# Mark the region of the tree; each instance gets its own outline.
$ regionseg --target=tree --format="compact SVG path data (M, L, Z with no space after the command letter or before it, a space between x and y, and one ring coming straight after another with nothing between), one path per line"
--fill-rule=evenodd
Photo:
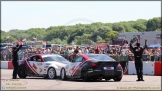
M146 30L146 26L145 26L142 24L137 22L137 24L136 22L133 26L133 28L139 31L140 32L144 32Z
M118 32L114 31L109 31L107 34L107 38L112 39L112 38L114 39L118 38L117 37Z
M113 23L107 23L97 22L90 24L79 24L67 26L50 26L47 28L31 28L27 30L23 30L13 29L7 32L1 30L1 42L8 42L5 37L9 35L10 37L9 41L12 42L16 41L19 39L27 38L27 41L33 41L33 37L36 37L38 41L46 41L49 43L57 43L59 42L63 44L70 44L73 42L77 43L79 45L83 42L91 42L89 41L100 42L109 41L113 38L115 39L117 35L118 32L141 32L150 31L154 31L156 30L161 31L161 17L154 17L154 18L147 20L143 19L139 19L135 21L125 21Z
M153 19L149 19L146 26L147 27L146 31L155 31L157 28L157 26L154 20Z
M125 32L125 30L124 26L120 23L114 23L112 27L112 30L119 32Z
M99 36L97 36L97 42L103 41L101 40L103 39Z

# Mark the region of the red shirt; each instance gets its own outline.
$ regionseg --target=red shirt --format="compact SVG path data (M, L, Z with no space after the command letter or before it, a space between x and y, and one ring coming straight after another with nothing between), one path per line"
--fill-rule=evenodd
M95 54L99 54L100 50L99 49L95 49Z

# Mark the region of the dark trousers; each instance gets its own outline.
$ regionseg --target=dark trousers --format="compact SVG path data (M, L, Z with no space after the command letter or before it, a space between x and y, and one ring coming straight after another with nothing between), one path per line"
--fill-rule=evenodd
M18 64L17 60L13 60L12 63L14 68L12 76L14 77L12 78L16 78L17 76L18 68Z
M137 76L138 79L143 79L143 63L141 59L135 59L135 65Z

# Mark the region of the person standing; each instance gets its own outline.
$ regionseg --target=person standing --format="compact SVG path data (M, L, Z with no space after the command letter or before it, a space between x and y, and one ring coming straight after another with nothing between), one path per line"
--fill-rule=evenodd
M100 54L100 50L98 46L97 47L95 50L95 54Z
M137 76L138 79L135 81L144 81L143 76L143 66L142 55L144 50L147 46L147 41L145 38L145 45L142 49L142 47L140 47L140 44L137 39L136 47L134 47L132 46L133 40L133 38L130 42L130 48L132 51L134 55L135 61L135 65Z
M18 43L16 47L13 47L12 56L13 60L12 61L13 67L14 65L13 76L12 74L13 78L11 79L16 79L17 78L18 64L18 52L22 46L22 42L19 42L19 45Z

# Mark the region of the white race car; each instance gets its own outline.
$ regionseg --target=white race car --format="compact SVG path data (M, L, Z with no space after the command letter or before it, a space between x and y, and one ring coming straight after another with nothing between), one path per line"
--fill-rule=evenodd
M59 55L53 54L38 54L34 55L20 62L22 63L19 63L18 74L19 78L26 78L28 76L36 76L48 78L53 79L57 78L57 76L60 76L60 72L61 68L66 66L66 65L70 63L70 62L66 60L66 59Z

